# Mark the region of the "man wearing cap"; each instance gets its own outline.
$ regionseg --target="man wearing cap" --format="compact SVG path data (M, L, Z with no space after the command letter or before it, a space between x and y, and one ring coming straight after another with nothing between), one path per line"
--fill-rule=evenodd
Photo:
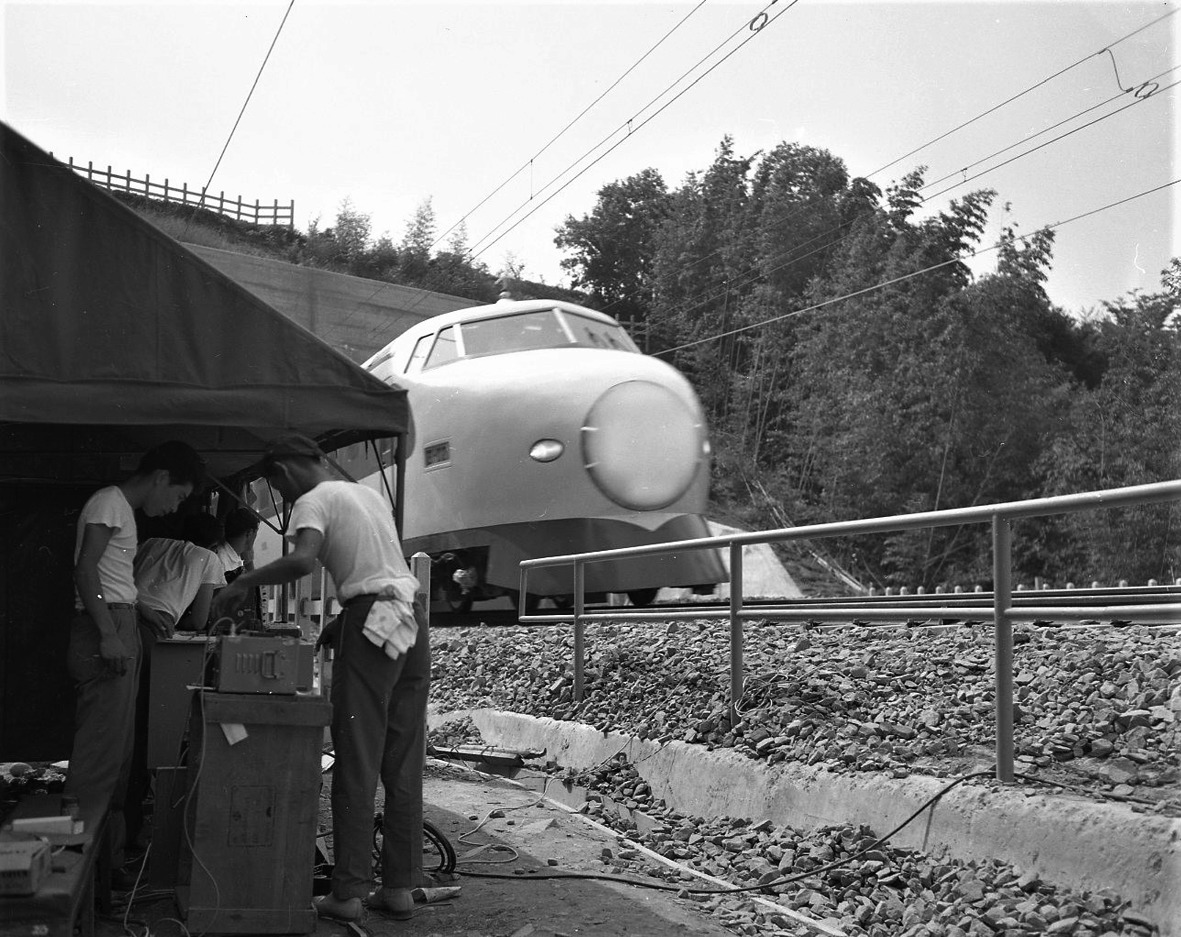
M292 507L287 534L294 544L287 555L235 578L215 599L215 614L224 614L260 585L289 583L313 572L319 559L331 575L344 612L325 629L319 642L334 645L332 737L336 756L331 798L335 863L331 893L315 900L320 915L347 921L361 918L363 896L371 906L404 919L412 914L411 890L422 885L422 781L430 658L425 614L414 598L418 585L405 562L390 509L378 493L357 483L335 479L320 448L308 437L289 436L268 446L262 465L266 477ZM372 893L372 834L377 777L385 788L381 889Z

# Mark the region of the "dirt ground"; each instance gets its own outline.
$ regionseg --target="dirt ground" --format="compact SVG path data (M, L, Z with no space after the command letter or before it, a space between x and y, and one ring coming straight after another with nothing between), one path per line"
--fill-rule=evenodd
M357 929L321 919L314 934L318 937L410 937L573 937L579 935L670 937L675 934L727 935L732 932L674 894L605 881L540 879L535 876L568 872L611 873L610 859L604 860L604 850L619 851L615 837L556 807L540 802L535 792L469 770L432 762L427 769L424 798L427 819L449 839L458 854L460 871L485 871L512 876L506 880L460 875L458 898L418 905L413 919L401 922L368 910ZM132 908L132 933L172 937L182 934L174 900L164 897ZM128 937L120 918L99 920L97 937ZM321 806L321 829L331 829L327 803L331 775L328 771ZM427 867L438 864L436 852L426 858ZM507 848L477 850L485 843ZM490 819L491 812L504 814Z

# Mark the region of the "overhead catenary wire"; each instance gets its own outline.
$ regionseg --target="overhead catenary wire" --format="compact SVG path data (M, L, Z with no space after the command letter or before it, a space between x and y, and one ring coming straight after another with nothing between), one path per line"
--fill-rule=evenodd
M189 222L204 203L207 191L224 157L268 62L280 36L290 13L294 5L295 0L290 0L282 19L256 75L248 93L204 187L199 202L189 217Z
M710 336L681 344L655 353L657 357L755 329L877 291L886 287L918 277L942 268L1000 248L1004 242L996 243L894 278L796 310ZM1038 231L1056 230L1071 223L1169 188L1181 182L1181 177L1152 188L1049 225L1042 226ZM1016 240L1027 241L1031 235L1018 235Z
M1075 133L1093 126L1098 123L1137 105L1156 98L1162 93L1176 87L1181 81L1177 81L1161 88L1151 96L1137 98L1122 107L1094 119L1001 162L923 198L924 202L937 197L957 187L1003 167L1018 159L1022 158Z
M1013 102L1091 59L1106 53L1112 56L1114 68L1114 54L1110 52L1114 47L1161 22L1180 10L1172 10L1142 25L1102 48L1080 59L966 121L896 158L861 178L868 180L879 173ZM1174 66L1132 88L1124 88L1116 69L1115 74L1120 93L1071 117L1067 121L1075 119L1096 108L1113 101L1127 93L1134 93L1138 98L1145 99L1156 94L1159 89L1155 88L1141 98L1140 89L1146 88L1164 75L1174 70ZM1061 125L1061 122L983 158L990 159L1027 140L1052 130ZM979 160L922 187L925 189L973 167L983 160ZM721 252L723 248L719 248L690 262L691 266L698 264ZM602 311L606 311L621 300L616 300Z
M434 247L511 182L527 169L584 116L624 80L708 1L700 0L697 4L655 43L624 71L621 75L578 114L568 122L536 152L478 203L435 239L430 246Z
M745 21L726 38L642 107L630 118L580 156L543 186L537 194L546 190L622 130L627 129L626 134L528 212L498 234L498 230L532 202L534 195L517 207L467 250L467 260L474 260L531 216L668 107L729 58L769 25L797 4L800 0L792 0L773 17L768 17L763 21L758 20L779 0L772 0L753 18ZM746 28L751 34L638 125L633 127L634 121L736 36ZM406 312L412 312L428 294L425 290L423 294ZM366 301L371 301L390 284L383 284ZM477 251L479 244L496 234L494 238ZM379 326L371 330L370 334L377 331Z
M483 253L526 220L575 181L674 103L770 25L794 7L800 0L792 0L772 17L768 17L756 28L754 24L778 1L773 0L752 19L747 21L634 114L549 181L539 192L549 188L613 137L622 131L626 131L623 136L525 214L516 220L503 231L498 230L510 221L514 215L533 201L532 196L511 212L486 234L475 242L469 252L469 257L473 259ZM742 31L748 28L750 35L710 66L640 123L635 123L640 116ZM483 248L478 246L485 241Z
M1079 59L1071 64L1038 81L1021 91L965 121L885 164L863 178L869 179L874 176L989 115L1050 82L1093 58L1100 56L1121 43L1146 30L1181 11L1180 8L1171 10L1130 32L1104 47Z
M934 194L922 197L923 202L929 201L971 181L1107 119L1176 87L1180 81L1153 90L1152 94L1137 98L1129 103L1018 154L1003 162L970 176L966 176L966 171L1014 148L1048 133L1122 97L1123 92L1082 110L1035 133L1031 134L964 167L922 186L919 193L956 176L963 176L958 181ZM771 263L786 258L784 262L765 270L759 265L752 266L725 281L721 289L677 310L682 313L702 308L721 298L734 288L743 286L771 273L788 268L821 252L836 247L850 237L848 233L799 256L789 256L818 241L851 226L852 219L818 234L771 259ZM1150 77L1142 86L1155 83L1159 79L1181 67L1179 64ZM786 214L782 221L789 221L805 215L804 209ZM700 263L724 249L719 248L689 263ZM609 303L602 311L607 311L624 298Z

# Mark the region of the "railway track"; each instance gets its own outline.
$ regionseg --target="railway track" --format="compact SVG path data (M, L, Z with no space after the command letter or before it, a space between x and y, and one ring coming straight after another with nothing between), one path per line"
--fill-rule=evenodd
M792 599L765 598L745 600L743 606L749 612L764 611L773 621L776 613L790 612L797 623L826 630L854 627L947 627L985 619L975 615L962 618L942 616L921 617L923 610L978 609L991 606L995 596L989 591ZM1106 613L1110 610L1181 603L1181 585L1110 588L1019 590L1013 593L1012 609L1024 612L1069 607L1095 610L1095 619L1067 627L1130 624L1130 620ZM715 615L728 609L728 602L721 600L691 603L661 603L637 606L586 605L588 614L617 613L622 620L638 614L667 613L680 618ZM473 610L469 612L432 612L432 627L459 627L519 625L518 612L510 610ZM1181 627L1181 606L1156 620L1137 622L1150 627ZM570 620L570 609L541 609L537 614L551 620L529 623L539 627L562 623L561 615ZM847 621L831 621L832 614L848 608L853 616ZM902 621L896 620L899 607L914 613ZM814 608L818 615L814 620L799 616ZM1044 623L1054 623L1051 611ZM829 621L819 618L821 611Z

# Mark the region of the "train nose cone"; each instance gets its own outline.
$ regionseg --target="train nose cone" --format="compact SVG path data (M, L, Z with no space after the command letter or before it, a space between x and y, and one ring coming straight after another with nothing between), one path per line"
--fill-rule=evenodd
M684 401L669 389L653 383L636 380L618 384L599 397L590 410L581 431L581 444L585 467L597 487L615 503L632 510L656 510L672 504L689 489L703 456L703 427L698 417Z

